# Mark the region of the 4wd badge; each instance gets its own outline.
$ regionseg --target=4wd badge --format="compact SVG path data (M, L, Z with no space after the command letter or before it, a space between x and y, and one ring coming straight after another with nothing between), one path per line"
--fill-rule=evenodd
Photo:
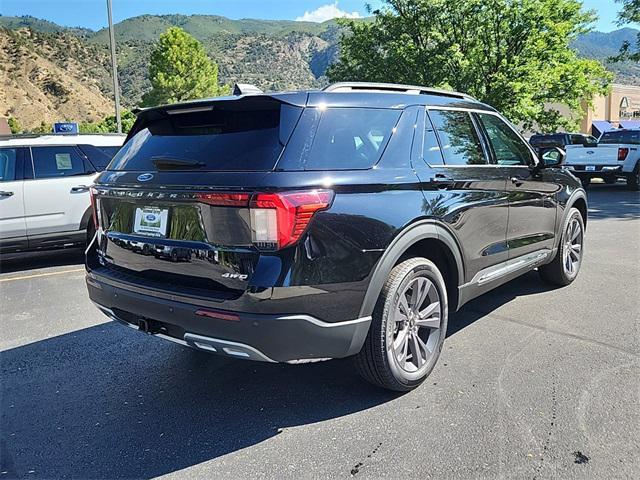
M224 278L229 278L242 280L246 280L248 277L248 275L246 274L232 273L226 273L221 275Z

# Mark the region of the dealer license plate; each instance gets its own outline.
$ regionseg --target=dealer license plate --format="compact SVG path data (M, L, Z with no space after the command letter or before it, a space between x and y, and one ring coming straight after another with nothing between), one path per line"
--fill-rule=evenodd
M151 207L136 208L134 223L134 232L140 234L151 236L162 237L166 236L168 213L168 209L163 209Z

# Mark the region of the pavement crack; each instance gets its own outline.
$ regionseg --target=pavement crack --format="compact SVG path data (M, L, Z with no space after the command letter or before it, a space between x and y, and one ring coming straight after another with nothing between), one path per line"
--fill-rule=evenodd
M365 459L360 461L352 468L350 472L351 476L354 476L359 473L360 469L363 467L366 460L371 458L372 456L376 454L379 449L382 445L382 442L379 442L375 448L367 455Z
M551 401L552 399L551 408L551 416L548 429L547 430L547 434L544 439L542 448L542 452L540 456L540 462L537 467L533 479L536 480L538 477L544 464L544 460L547 453L552 436L555 429L557 414L557 407L558 403L557 398L557 376L556 372L552 372Z
M550 329L547 327L533 324L501 315L491 312L486 312L476 309L472 309L473 312L486 316L490 316L498 320L507 322L527 327L546 332L551 334L573 339L584 342L600 346L620 352L640 359L640 354L628 350L608 343L571 333Z

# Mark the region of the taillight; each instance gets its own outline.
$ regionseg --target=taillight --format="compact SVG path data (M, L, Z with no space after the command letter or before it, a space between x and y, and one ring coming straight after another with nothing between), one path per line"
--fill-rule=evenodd
M629 150L629 148L626 148L622 147L618 149L618 161L624 161L626 158L628 154Z
M333 199L333 190L313 190L278 193L257 193L250 200L250 212L252 236L252 240L255 246L262 249L280 249L293 244L302 236L314 214L319 211L329 208Z
M97 207L97 190L91 186L90 191L90 197L92 212L93 220L96 231L97 231L99 227L99 223Z
M214 206L229 206L246 207L249 202L249 194L243 193L197 193L196 197L200 202Z

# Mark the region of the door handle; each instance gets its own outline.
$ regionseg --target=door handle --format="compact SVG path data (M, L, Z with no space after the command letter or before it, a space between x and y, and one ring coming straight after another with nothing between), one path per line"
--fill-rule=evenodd
M14 195L14 192L10 191L0 191L0 197L10 197Z
M85 185L81 185L73 187L72 187L70 192L73 193L80 193L89 191L90 187Z
M524 178L518 176L514 176L510 178L510 181L517 186L521 186L524 182Z
M454 179L445 175L441 174L435 174L435 176L431 178L430 183L434 185L439 189L445 189L450 187L454 185L455 181Z

